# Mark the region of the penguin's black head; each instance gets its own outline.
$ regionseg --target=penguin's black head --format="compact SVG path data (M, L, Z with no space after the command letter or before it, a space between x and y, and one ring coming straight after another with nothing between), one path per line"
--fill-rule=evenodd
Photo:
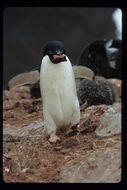
M47 55L48 55L52 63L57 63L55 64L65 61L67 61L66 58L65 54L64 56L65 52L64 45L62 42L58 41L51 41L47 42L44 48L44 56Z
M90 44L89 47L89 51L92 51L101 53L101 50L102 52L104 48L105 50L105 45L107 42L107 40L105 39L103 40L97 40Z

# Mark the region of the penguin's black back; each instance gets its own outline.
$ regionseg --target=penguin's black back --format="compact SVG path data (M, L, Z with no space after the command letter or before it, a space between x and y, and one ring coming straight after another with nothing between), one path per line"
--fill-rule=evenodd
M96 40L85 48L83 50L79 58L78 65L81 65L89 67L95 74L96 75L101 76L105 76L103 77L109 78L111 74L111 69L109 64L107 55L105 47L106 41L104 40Z

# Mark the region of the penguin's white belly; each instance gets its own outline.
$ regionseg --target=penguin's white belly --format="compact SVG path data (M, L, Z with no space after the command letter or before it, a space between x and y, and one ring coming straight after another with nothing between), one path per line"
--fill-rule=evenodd
M49 132L53 129L63 127L69 126L70 124L74 124L79 121L80 117L80 112L79 105L77 97L76 90L74 75L71 64L68 58L66 62L63 62L56 64L51 63L48 57L49 56L45 56L42 61L40 76L40 85L43 103L43 110L45 123L46 127ZM76 110L76 115L75 113Z
M71 116L72 114L74 98L74 95L73 97L71 96L73 92L72 93L71 88L69 93L69 89L67 90L65 86L61 83L60 87L59 84L56 83L56 84L48 88L46 88L46 92L49 92L46 97L45 97L43 101L44 103L44 109L47 109L48 112L52 117L57 126L65 125L69 125Z

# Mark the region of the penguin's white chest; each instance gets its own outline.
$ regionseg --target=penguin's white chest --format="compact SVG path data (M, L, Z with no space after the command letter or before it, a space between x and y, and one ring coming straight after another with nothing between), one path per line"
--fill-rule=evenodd
M74 75L71 64L68 58L66 57L67 59L68 60L57 64L53 64L50 60L48 56L45 56L42 60L40 74L40 86L43 104L43 108L44 120L46 127L49 132L52 128L65 127L73 123L73 120L79 120L80 116L79 105L76 92L75 80ZM78 110L77 114L77 118L73 119L75 110L76 109Z

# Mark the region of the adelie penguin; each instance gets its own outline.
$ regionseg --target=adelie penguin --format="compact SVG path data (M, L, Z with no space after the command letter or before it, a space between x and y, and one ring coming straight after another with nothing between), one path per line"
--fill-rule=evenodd
M93 71L86 67L82 66L72 66L73 71L74 73L74 77L76 78L80 78L84 79L83 78L87 79L91 81L93 81L94 77L94 75ZM38 81L31 85L30 88L30 93L32 98L39 98L41 96L40 89L40 80L38 80Z
M88 67L98 76L102 76L106 78L110 78L111 76L112 69L111 69L107 55L106 49L105 46L107 42L107 40L97 40L89 44L85 47L83 49L80 54L78 59L77 64L80 65Z
M122 65L121 59L122 45L122 40L118 39L114 39L116 40L113 40L111 46L109 48L113 49L112 48L118 49L117 50L114 57L112 61L115 63L115 67L112 72L112 77L115 78L121 79L121 63Z
M44 53L41 64L40 75L40 88L42 99L43 105L44 125L47 131L47 132L50 136L49 141L54 143L60 140L56 133L58 129L68 127L72 125L76 125L80 120L80 108L76 90L75 78L73 70L71 63L69 59L65 53L65 51L63 43L59 41L48 41L44 48Z
M11 89L17 88L21 86L28 85L30 86L30 93L32 98L37 98L41 97L40 86L40 67L36 68L30 71L21 73L15 76L9 80L7 88L9 90L13 90ZM72 68L74 73L74 77L77 78L83 78L88 79L92 81L93 81L94 77L94 73L90 68L83 66L79 66L73 65Z
M106 78L116 78L121 79L121 40L117 40L97 40L91 43L86 47L83 49L79 57L77 64L80 65L86 66L93 70L94 74L98 76L102 76Z
M56 142L60 138L56 136L56 132L58 128L68 127L69 125L73 125L78 123L80 119L80 109L76 91L76 87L75 82L74 75L71 63L69 59L65 54L65 51L64 46L61 42L57 41L50 41L45 45L44 50L44 56L41 63L40 78L40 88L42 97L43 105L44 124L47 131L50 136L49 141L54 142Z
M86 67L82 66L72 66L70 61L65 52L64 46L62 42L56 41L49 41L45 46L43 52L43 56L41 64L41 68L33 71L22 73L14 77L9 81L8 86L10 90L21 86L30 84L32 87L30 92L35 96L40 96L40 91L41 93L42 101L43 105L44 125L47 132L50 136L49 141L52 142L56 142L61 139L56 135L57 130L61 128L65 128L70 126L75 125L79 122L80 118L80 108L76 90L75 78L85 78L89 80L93 81L94 77L94 72L90 69Z

